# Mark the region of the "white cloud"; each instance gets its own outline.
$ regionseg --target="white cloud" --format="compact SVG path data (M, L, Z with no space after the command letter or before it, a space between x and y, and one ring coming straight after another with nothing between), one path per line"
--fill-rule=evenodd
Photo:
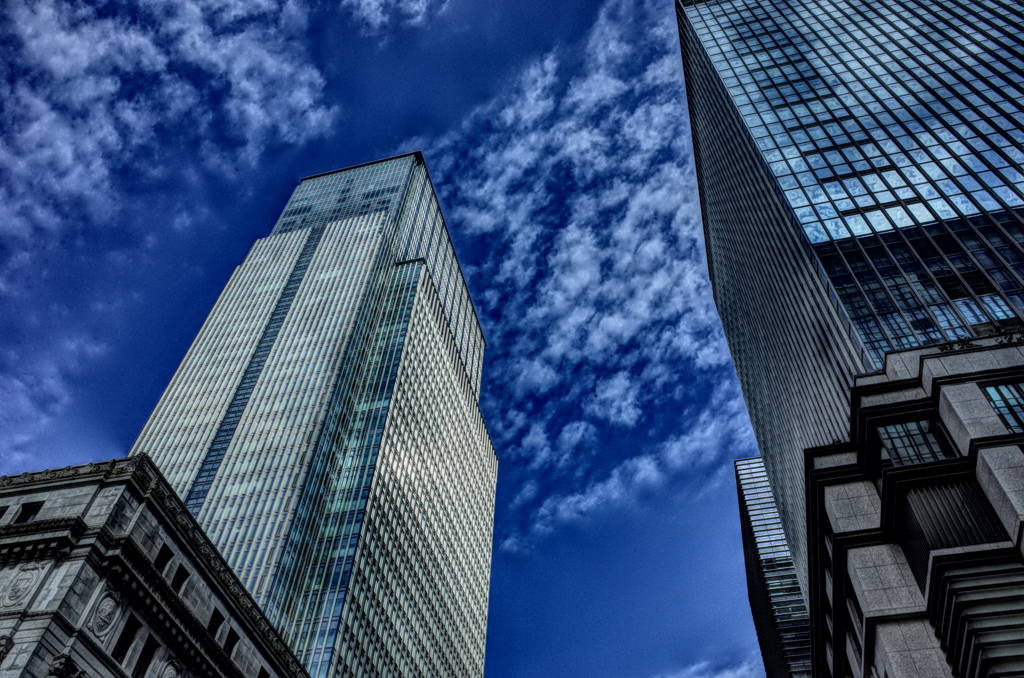
M683 432L662 442L651 452L630 457L615 466L610 473L591 482L577 491L548 496L533 516L527 530L508 535L500 546L509 552L529 548L536 540L550 534L561 525L580 522L609 511L632 506L643 493L657 490L671 480L680 477L703 477L731 459L756 454L756 448L743 402L734 382L724 382L717 387L696 414L680 412L680 418L688 422Z
M741 664L723 667L716 666L706 661L700 662L675 672L660 674L654 678L763 678L764 672L760 664L754 658Z
M20 468L26 460L26 447L67 405L71 397L67 384L68 378L79 370L84 362L96 358L107 350L103 344L84 337L69 337L44 352L26 355L12 350L5 351L0 360L0 458L0 475L8 473L12 468Z
M417 26L423 24L443 11L447 6L449 0L341 0L341 5L349 10L356 19L363 23L368 30L374 33L395 25L406 25Z
M641 413L640 405L639 380L634 380L629 373L623 371L601 380L597 384L595 397L586 408L589 413L615 424L627 426L632 426L639 420Z
M216 171L223 179L255 165L267 149L284 144L301 144L328 132L336 111L324 101L324 79L298 39L306 21L306 9L299 0L134 0L96 5L77 0L9 0L0 6L0 50L9 77L0 80L0 291L10 310L19 305L37 332L56 331L57 320L45 329L47 310L28 296L57 253L68 250L67 242L126 242L133 237L92 237L98 231L149 229L135 235L143 248L160 239L160 228L175 229L184 222L169 215L136 225L125 215L144 189L144 200L158 201L153 187L166 185L170 196L187 182L199 182ZM33 356L5 365L0 377L0 456L20 453L72 399L68 379L90 355L88 351L46 344L32 348ZM91 250L95 258L136 256L138 250L108 252ZM15 339L5 338L0 350L17 351Z
M119 11L102 13L82 2L10 0L3 8L8 44L3 56L19 77L0 83L4 106L0 112L0 238L25 246L30 235L56 232L82 221L111 222L121 200L115 176L127 168L144 175L162 176L172 171L147 158L155 153L197 147L193 160L222 170L237 162L254 163L266 147L280 143L301 143L326 133L335 112L323 100L324 80L292 35L304 20L304 9L293 0L253 2L198 0L155 0L119 6Z
M680 382L715 382L729 361L705 270L696 188L692 168L676 30L660 3L608 0L585 41L581 70L569 73L558 48L529 64L504 92L469 116L460 128L437 140L420 140L436 177L451 222L467 239L476 239L489 253L471 272L487 317L497 321L486 328L491 352L500 353L486 379L506 386L489 412L507 455L529 458L532 470L580 474L586 456L553 443L571 420L628 430L656 420L660 411L683 395Z

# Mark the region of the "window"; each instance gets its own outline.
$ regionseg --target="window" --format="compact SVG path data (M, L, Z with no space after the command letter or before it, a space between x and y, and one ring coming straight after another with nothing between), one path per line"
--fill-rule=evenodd
M1003 422L1011 433L1024 433L1024 383L1013 383L986 387L983 389L992 407L999 415Z
M224 616L216 609L214 609L208 624L207 630L211 635L215 637L224 620Z
M132 672L132 678L144 678L150 667L154 658L156 651L161 647L152 634L149 634Z
M270 675L268 671L265 667L261 667L259 671L258 678L270 678Z
M123 662L137 634L141 627L141 623L133 614L129 614L116 643L111 653L111 657L119 664Z
M166 568L173 555L173 552L166 544L162 545L154 562L154 566L161 575Z
M936 434L937 427L934 421L922 420L879 426L877 430L882 443L882 456L891 460L895 466L902 466L948 459L956 456Z
M38 515L44 503L45 502L29 502L22 505L19 514L13 522L19 524L33 522Z
M229 658L230 658L240 638L233 628L229 630L224 646L224 649Z
M179 565L172 580L171 586L174 591L180 593L185 583L191 575L183 565Z

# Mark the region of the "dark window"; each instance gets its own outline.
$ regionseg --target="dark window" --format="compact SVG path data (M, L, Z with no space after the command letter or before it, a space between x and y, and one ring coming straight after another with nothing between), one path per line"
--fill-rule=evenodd
M847 577L846 588L846 603L850 630L848 633L848 637L851 642L851 646L859 663L862 663L863 647L863 632L864 618L862 610L851 582Z
M998 413L1003 422L1011 433L1024 433L1024 383L1012 383L985 387L984 390L987 397L994 410Z
M185 583L188 579L190 575L188 571L183 565L179 565L173 577L171 585L173 590L180 593Z
M216 636L219 629L224 621L224 616L216 609L214 609L209 622L207 629L212 636Z
M882 456L891 460L895 466L902 466L948 459L956 456L938 436L936 423L930 420L922 420L892 424L876 428L882 443Z
M230 629L227 636L224 646L225 651L230 658L239 640L239 636L234 629Z
M147 638L139 657L132 672L132 678L144 678L152 663L156 652L160 646L151 633Z
M258 676L258 678L270 678L270 675L266 668L261 667Z
M45 502L30 502L22 505L19 513L14 522L17 523L28 523L34 521L38 515L44 503Z
M162 545L154 562L154 565L158 572L162 573L173 556L173 552L166 544Z
M141 627L139 620L132 614L130 614L110 655L116 662L121 663L125 659L126 655Z

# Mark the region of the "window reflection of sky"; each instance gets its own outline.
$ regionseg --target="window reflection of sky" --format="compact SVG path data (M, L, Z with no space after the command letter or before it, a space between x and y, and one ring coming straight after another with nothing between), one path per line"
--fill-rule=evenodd
M686 12L825 270L861 338L877 362L886 350L967 337L1001 327L1024 308L1020 243L1024 242L1024 228L1013 210L1024 205L1024 84L1024 60L1009 48L1022 42L1010 20L1020 10L997 0L978 0L968 10L952 3L884 2L869 5L817 0L735 1L691 5ZM850 261L855 253L864 260L863 267Z

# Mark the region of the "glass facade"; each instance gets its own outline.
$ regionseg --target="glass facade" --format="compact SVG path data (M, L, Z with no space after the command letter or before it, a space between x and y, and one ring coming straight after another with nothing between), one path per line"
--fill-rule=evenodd
M484 340L422 157L414 154L304 179L293 194L269 237L257 241L231 278L131 451L151 455L312 676L482 675L497 461L478 408Z
M849 391L853 374L880 369L885 352L1021 328L1024 290L1024 9L1012 0L884 0L874 3L820 0L676 0L710 270L716 300L801 581L806 584L806 529L804 515L804 449L848 439Z
M885 351L971 336L970 328L1012 319L1024 307L1021 208L1024 203L1024 86L1020 4L1000 1L859 3L785 0L758 2L694 2L685 13L807 240L814 246L854 328L878 367Z
M811 678L810 623L777 507L762 458L739 459L735 463L747 568L748 591L767 673L768 678Z

